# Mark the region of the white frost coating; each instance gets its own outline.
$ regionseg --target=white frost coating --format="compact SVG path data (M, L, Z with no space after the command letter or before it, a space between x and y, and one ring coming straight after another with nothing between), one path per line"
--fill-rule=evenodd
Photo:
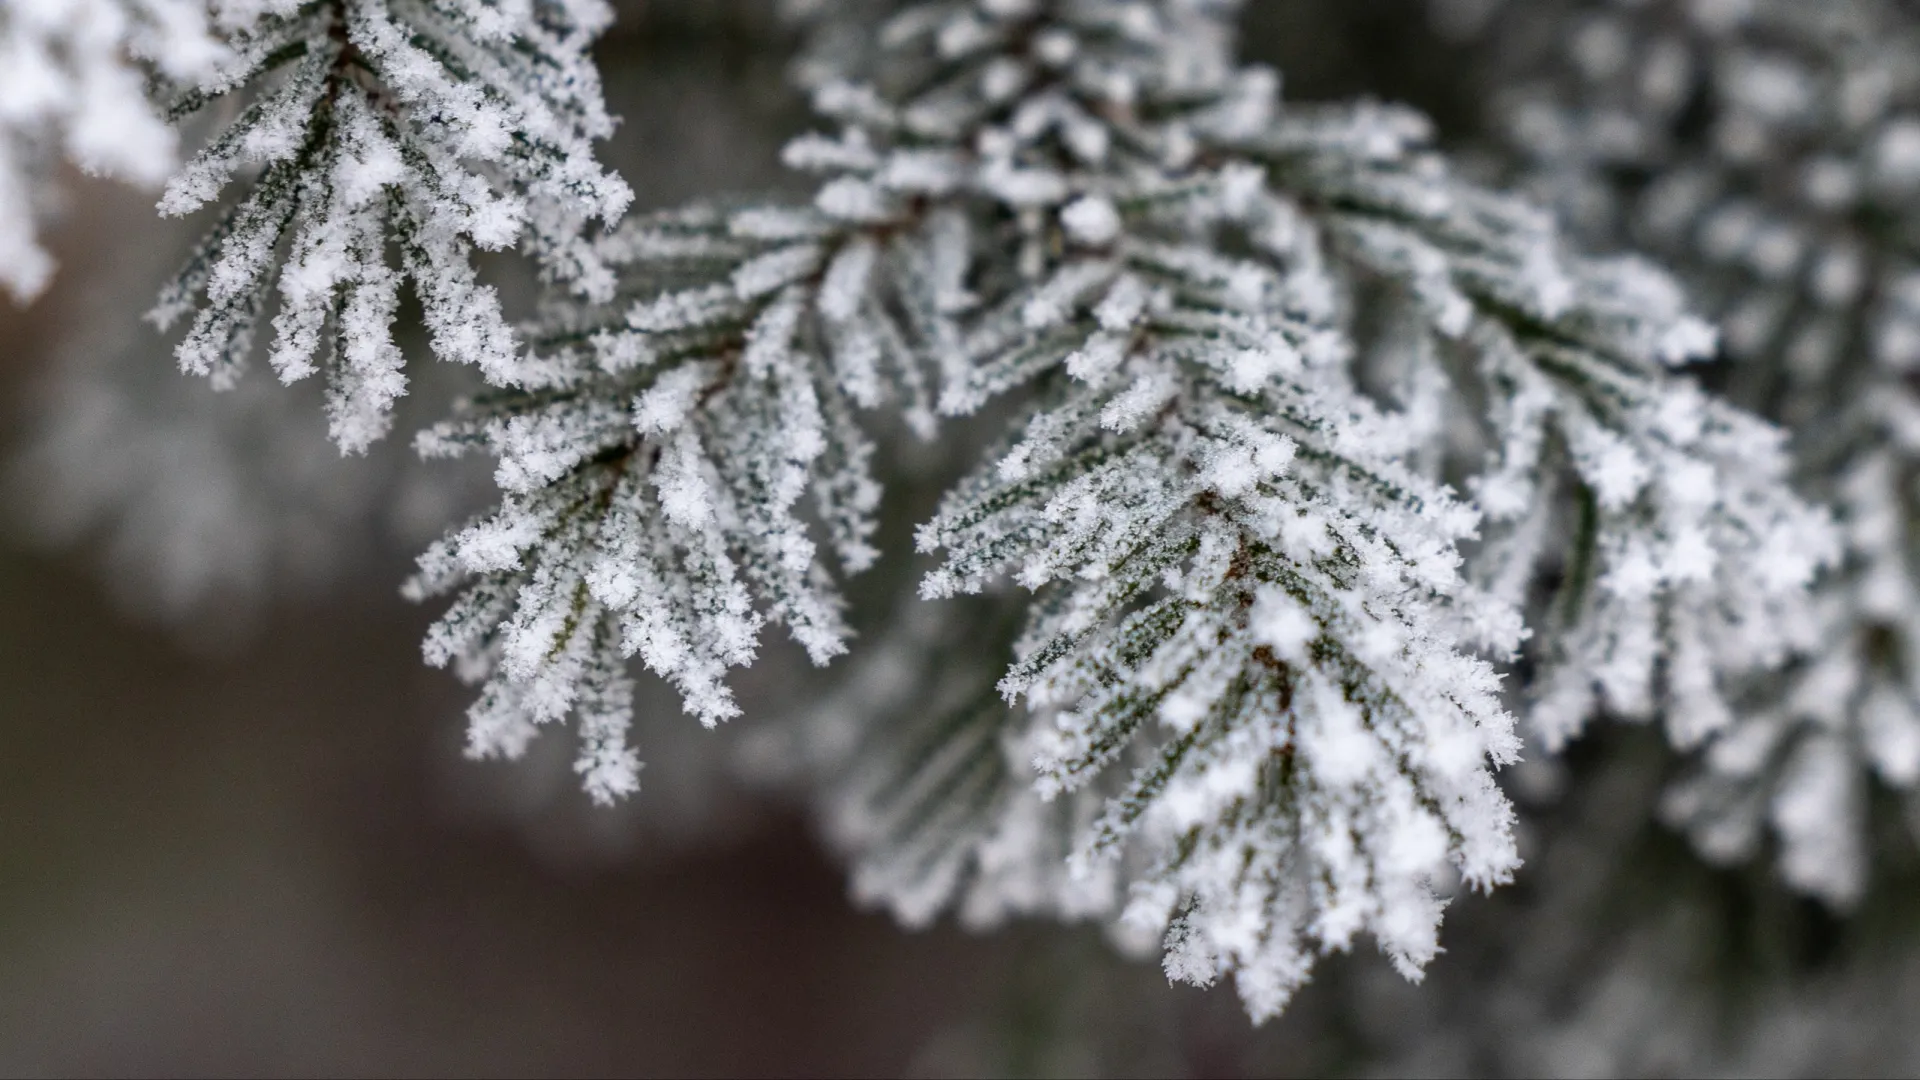
M1100 246L1109 243L1121 234L1122 222L1117 211L1109 200L1096 196L1086 196L1061 210L1062 224L1073 239L1088 246Z
M416 597L458 590L455 602L427 636L425 657L483 685L470 714L472 748L482 756L517 756L541 724L569 719L581 743L578 769L589 795L603 803L637 791L639 760L626 741L633 714L627 658L633 656L680 691L686 711L708 727L739 715L725 673L752 661L765 623L781 622L817 663L846 650L841 605L798 505L811 492L841 565L851 572L870 564L878 488L866 473L872 450L810 341L852 313L835 311L810 273L822 263L822 245L789 243L802 219L769 229L777 214L763 210L739 220L711 210L667 214L634 223L605 247L641 273L677 264L703 267L696 283L578 306L530 328L545 377L538 388L501 393L436 428L428 441L438 453L484 450L500 459L496 477L508 494L494 512L428 551L407 591ZM839 270L856 310L868 271Z
M1026 911L1101 920L1194 983L1231 978L1255 1018L1277 1014L1324 954L1369 939L1410 979L1437 954L1446 894L1506 882L1519 864L1511 810L1494 776L1520 749L1499 667L1529 647L1537 679L1511 698L1548 739L1570 737L1594 711L1686 715L1669 728L1748 777L1794 752L1794 782L1764 812L1812 853L1793 862L1804 880L1830 874L1826 807L1847 799L1828 743L1802 752L1741 731L1728 688L1787 658L1830 530L1788 492L1779 433L1691 388L1671 368L1713 344L1671 280L1643 263L1573 256L1543 211L1457 178L1426 145L1430 124L1401 108L1285 105L1273 74L1234 61L1231 0L886 0L801 71L821 128L786 154L817 186L797 205L669 210L588 244L580 227L619 212L626 195L586 154L605 121L583 47L605 18L601 5L425 0L233 3L220 9L241 56L202 90L258 89L173 186L169 210L207 202L242 168L260 172L161 306L161 320L200 310L180 357L224 385L239 377L262 311L278 307L269 361L284 379L328 368L335 437L351 450L379 436L406 376L387 334L401 283L418 293L436 352L474 364L493 386L420 441L430 453L492 456L500 503L423 554L410 595L454 594L422 652L478 685L469 745L476 756L519 755L543 725L572 728L583 786L602 802L636 789L630 660L668 681L703 725L740 713L726 680L776 622L819 664L848 648L837 577L873 564L879 492L859 411L891 409L916 436L994 403L1013 429L954 484L915 540L940 563L919 585L927 599L991 593L947 676L921 651L926 701L892 688L888 716L849 712L816 759L843 786L832 829L857 854L856 893L920 922L951 906L972 923ZM561 287L518 334L473 271L472 250L526 240ZM1804 258L1802 234L1733 214L1712 231L1782 275ZM1909 723L1891 707L1877 721L1876 762L1891 776L1920 769ZM1763 73L1749 87L1776 109L1797 99ZM1562 584L1548 618L1530 606L1546 579ZM1888 426L1916 433L1920 424L1887 400Z
M507 386L543 376L525 365L492 287L476 280L472 251L523 244L549 277L590 298L611 296L613 275L584 229L590 220L615 221L632 198L626 184L594 163L591 144L612 132L586 48L610 16L599 3L427 3L420 0L326 0L310 5L217 3L218 23L234 55L210 70L170 73L182 113L223 95L245 95L245 106L170 181L159 205L165 215L186 215L216 201L243 171L259 170L161 297L151 316L162 328L198 310L177 354L183 368L229 386L246 365L269 294L277 284L280 305L269 355L274 370L288 382L327 368L332 432L344 452L360 452L387 431L394 400L405 392L404 364L390 331L398 288L407 282L423 303L431 347L441 358L475 365L490 382Z
M1859 898L1871 873L1867 790L1877 779L1913 805L1919 628L1916 621L1915 454L1910 367L1920 358L1920 304L1914 303L1909 235L1920 219L1914 194L1920 87L1913 61L1920 39L1910 5L1894 0L1756 0L1712 5L1671 0L1550 0L1489 5L1490 76L1509 87L1494 118L1515 171L1560 208L1594 246L1639 245L1674 269L1721 326L1720 346L1741 365L1740 383L1769 389L1759 405L1804 435L1800 480L1839 510L1843 561L1821 584L1812 611L1754 605L1731 621L1702 605L1688 622L1701 636L1670 661L1676 700L1668 730L1683 748L1703 747L1693 774L1669 800L1668 813L1710 854L1748 858L1770 824L1789 883L1840 908ZM1809 548L1786 522L1754 535L1756 503L1723 524L1713 496L1730 474L1787 467L1761 431L1723 431L1708 409L1705 430L1685 424L1681 438L1722 444L1713 474L1678 475L1660 459L1645 459L1680 523L1644 554L1647 572L1693 595L1730 574L1774 592L1776 582L1804 575ZM1787 644L1810 651L1782 677L1756 678L1728 702L1710 674L1729 654ZM1673 359L1713 348L1709 327L1679 323L1664 336L1662 350ZM1766 627L1795 627L1798 636L1769 642ZM1627 173L1654 177L1650 186L1618 184Z
M21 304L36 297L52 276L53 259L37 240L38 214L59 199L49 177L63 157L88 173L108 176L145 187L157 187L174 167L178 138L146 100L142 64L150 64L172 78L195 78L211 72L226 60L225 50L211 34L202 0L11 0L0 8L0 284Z
M1701 395L1670 372L1716 344L1670 279L1643 263L1572 256L1546 212L1456 179L1425 149L1426 120L1392 107L1285 108L1271 74L1234 67L1228 2L1163 0L1132 5L903 3L876 48L810 60L816 106L841 129L826 142L859 154L806 153L824 183L820 208L854 226L915 220L921 206L887 192L897 157L971 151L977 171L948 197L998 228L974 262L1003 269L952 338L934 337L943 412L961 415L1029 382L1045 388L1004 447L961 483L917 541L945 561L921 583L928 599L978 592L1001 579L1038 592L1001 689L1021 710L968 715L973 749L920 761L900 743L839 762L860 798L841 804L838 832L862 858L858 890L918 923L951 895L964 916L1030 910L1114 919L1128 939L1161 938L1170 975L1203 983L1232 974L1254 1016L1278 1012L1321 953L1369 934L1410 977L1437 951L1440 883L1452 874L1483 887L1504 880L1516 864L1507 810L1489 771L1517 751L1493 670L1472 652L1510 660L1530 634L1522 609L1545 571L1573 589L1533 641L1545 676L1530 689L1529 719L1543 734L1568 737L1596 710L1669 710L1717 730L1735 682L1783 661L1805 627L1802 591L1831 548L1826 522L1791 497L1778 433ZM1455 463L1475 501L1462 504L1406 467L1459 454L1458 423L1438 419L1477 398L1487 413L1462 418L1490 453ZM938 65L944 77L900 101L859 83L863 70L908 71ZM969 815L931 804L931 792L977 784L1000 793ZM1378 284L1366 303L1401 330L1378 344L1348 319ZM1403 416L1354 391L1356 375L1409 403ZM1044 861L1063 845L1078 848L1066 879ZM1585 499L1589 524L1556 516Z
M853 318L868 290L869 279L877 258L878 248L871 239L861 238L850 243L836 255L824 279L818 304L821 314L831 322L843 323Z
M1256 641L1272 650L1276 656L1285 661L1295 662L1308 660L1307 646L1320 632L1309 611L1282 589L1269 586L1260 589L1249 617L1250 632Z

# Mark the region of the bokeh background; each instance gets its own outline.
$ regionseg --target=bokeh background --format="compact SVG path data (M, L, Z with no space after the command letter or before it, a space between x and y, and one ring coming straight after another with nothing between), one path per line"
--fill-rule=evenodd
M459 755L465 688L418 663L418 638L434 613L397 597L414 550L486 493L484 471L410 463L404 444L342 462L324 441L319 413L261 378L223 397L172 373L167 347L137 317L198 223L157 222L148 196L76 177L52 235L63 264L53 289L28 310L0 307L0 444L9 462L0 529L0 1074L1311 1075L1333 1073L1900 1073L1920 1067L1908 1020L1920 998L1908 889L1842 925L1752 874L1709 872L1648 820L1663 758L1646 733L1613 733L1563 766L1518 776L1533 863L1514 890L1456 903L1426 987L1407 987L1374 955L1335 958L1283 1019L1252 1030L1231 994L1168 986L1156 968L1114 958L1094 930L1029 924L978 937L947 925L911 933L856 907L796 798L737 778L753 723L706 734L663 692L642 703L643 792L623 808L596 811L574 788L560 739L517 766L469 763ZM781 79L785 46L768 4L746 0L628 3L600 54L621 128L607 155L649 203L782 187L776 147L802 120ZM1400 0L1252 0L1248 52L1282 66L1293 98L1376 96L1415 102L1462 138L1475 111L1454 74L1472 58L1437 41ZM769 724L822 684L779 648L737 682L749 714ZM459 390L458 374L421 379L416 419ZM513 303L528 295L505 264L492 269Z

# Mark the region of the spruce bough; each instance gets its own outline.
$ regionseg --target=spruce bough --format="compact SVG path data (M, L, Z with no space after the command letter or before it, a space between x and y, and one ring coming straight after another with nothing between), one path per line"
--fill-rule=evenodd
M346 452L385 436L410 363L390 333L402 286L419 297L433 354L475 367L489 388L414 440L424 455L491 457L500 502L423 554L409 596L451 595L424 652L480 688L468 720L472 755L517 757L545 725L572 726L585 790L605 802L636 791L633 661L667 681L708 726L739 714L726 680L777 623L820 665L860 645L912 685L849 695L786 733L853 862L858 894L918 923L951 906L978 924L1021 912L1103 920L1123 945L1163 949L1168 975L1204 985L1230 975L1255 1019L1277 1015L1322 955L1369 936L1410 979L1435 956L1448 895L1508 882L1518 866L1513 812L1496 779L1529 738L1551 752L1596 714L1669 716L1678 742L1698 742L1732 723L1729 696L1805 647L1807 587L1837 546L1826 516L1791 493L1781 433L1695 387L1678 369L1715 351L1716 333L1652 264L1569 251L1547 212L1454 174L1417 113L1376 104L1300 107L1282 101L1277 73L1237 62L1233 0L855 0L788 4L808 43L796 71L814 121L783 153L811 198L707 203L622 220L628 189L592 159L610 126L585 49L608 15L592 0L234 0L210 8L231 57L175 87L176 117L226 95L246 103L167 187L163 211L191 212L248 173L155 313L163 325L193 312L180 363L224 386L238 378L272 309L271 367L286 381L325 371L332 434ZM877 446L902 432L964 456L983 423L1005 426L913 536L929 567L902 608L971 615L901 615L893 641L853 643L840 584L876 562ZM535 259L552 291L528 325L510 327L472 254L517 244Z

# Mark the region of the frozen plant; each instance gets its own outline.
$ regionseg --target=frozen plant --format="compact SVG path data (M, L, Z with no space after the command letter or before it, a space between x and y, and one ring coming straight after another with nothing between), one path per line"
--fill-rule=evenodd
M1865 889L1872 859L1867 810L1875 786L1899 792L1913 818L1912 790L1920 778L1920 622L1916 622L1915 482L1920 476L1920 404L1911 381L1920 353L1920 7L1901 0L1552 2L1485 12L1499 82L1494 127L1510 167L1563 207L1591 244L1636 246L1672 265L1722 325L1733 382L1754 405L1799 431L1797 478L1805 490L1837 507L1845 543L1844 567L1824 580L1807 631L1818 647L1779 677L1758 680L1735 716L1673 731L1684 747L1710 736L1694 775L1670 793L1666 809L1712 859L1751 858L1770 826L1790 884L1841 908L1855 903ZM1454 2L1454 23L1471 7Z
M420 296L433 351L474 365L489 386L415 441L427 456L488 455L501 500L422 555L410 595L452 594L424 652L479 687L468 730L473 755L518 757L543 726L572 725L585 789L602 802L637 791L633 660L668 682L705 725L739 715L728 672L752 663L772 623L821 665L852 647L842 582L877 563L880 439L931 439L961 476L917 530L921 603L990 613L959 649L935 626L887 643L890 667L924 674L866 691L828 720L795 725L792 759L820 782L862 895L918 923L953 905L977 923L1027 911L1103 921L1123 943L1163 950L1168 975L1203 985L1231 976L1254 1018L1277 1015L1322 955L1370 937L1410 979L1435 956L1448 896L1509 881L1519 862L1511 808L1495 777L1521 750L1512 709L1556 743L1597 713L1659 714L1700 739L1733 723L1728 694L1802 644L1804 589L1830 548L1825 518L1790 494L1779 432L1699 390L1675 369L1712 352L1716 336L1657 267L1567 251L1548 213L1454 173L1417 112L1374 104L1301 107L1282 101L1277 73L1238 61L1234 0L858 0L788 4L811 41L796 69L815 127L783 150L809 197L705 202L637 216L602 234L627 195L587 154L608 125L583 48L605 12L587 3L321 0L214 9L239 59L183 95L175 113L247 86L247 105L169 185L164 211L205 204L243 166L261 169L161 304L161 320L199 309L179 353L185 366L231 382L279 283L271 363L286 380L328 367L334 438L351 451L384 433L404 364L388 332L402 279ZM511 330L468 256L522 238L554 287L526 326Z
M344 451L360 452L387 432L393 400L406 391L405 361L391 334L403 282L418 296L433 350L441 359L475 365L491 381L510 384L519 376L519 345L492 287L478 280L472 255L523 243L547 275L588 297L605 299L613 283L583 229L589 219L616 220L632 198L627 185L595 162L591 143L612 131L586 47L612 16L602 0L214 0L215 23L232 46L235 59L177 87L167 114L178 121L232 94L246 103L168 183L159 207L165 215L185 215L213 203L243 170L254 172L241 196L228 202L149 316L163 329L191 311L195 318L176 352L182 368L230 387L246 364L272 292L278 293L269 363L284 382L327 370L331 434Z
M1568 566L1556 613L1540 625L1550 672L1534 711L1567 730L1595 706L1647 711L1661 698L1717 709L1723 681L1782 659L1800 590L1822 557L1822 522L1784 491L1776 434L1669 374L1713 344L1663 276L1638 262L1592 263L1564 253L1542 213L1449 176L1416 115L1377 107L1284 109L1273 74L1232 62L1231 3L900 4L868 37L838 33L802 70L826 130L791 142L787 162L821 178L811 205L679 210L633 223L603 248L635 294L608 307L562 308L533 332L545 384L504 393L425 437L427 450L490 449L507 502L427 556L419 589L477 575L429 641L429 655L486 682L472 728L477 752L515 752L541 722L576 713L584 738L580 768L599 795L633 787L622 657L636 652L710 722L736 711L720 674L751 659L764 611L823 661L845 647L830 570L794 509L810 488L841 571L866 565L874 492L854 410L897 409L918 430L1013 394L1021 419L919 532L921 550L943 557L921 588L929 599L1014 584L1034 593L978 752L1012 754L986 813L911 813L912 830L875 828L874 859L907 842L934 879L876 869L867 892L921 919L980 876L967 903L1114 918L1135 937L1166 938L1169 973L1203 983L1232 973L1255 1016L1277 1013L1319 953L1370 933L1410 976L1432 956L1448 883L1505 881L1517 862L1493 768L1518 750L1495 670L1524 640L1520 601L1545 566ZM1481 405L1462 498L1421 467L1436 408ZM1360 387L1389 369L1411 400L1383 402ZM895 764L952 769L948 754L894 755ZM918 730L887 716L872 742Z
M202 0L10 0L0 8L0 284L19 302L31 300L43 290L53 270L53 257L38 243L38 222L58 200L57 188L49 182L63 157L86 172L111 176L144 186L157 187L174 168L178 138L145 97L141 60L176 78L196 78L223 61L225 52L211 34Z

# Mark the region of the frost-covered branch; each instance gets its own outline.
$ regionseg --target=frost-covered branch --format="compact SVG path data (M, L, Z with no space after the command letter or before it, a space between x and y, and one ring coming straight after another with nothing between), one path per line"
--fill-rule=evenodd
M476 365L489 381L510 386L518 377L519 346L492 287L477 279L472 253L524 243L549 275L590 298L610 296L614 281L583 230L587 220L616 220L631 199L627 185L594 162L590 143L612 131L586 47L611 16L600 0L525 0L496 4L472 0L222 0L214 9L237 57L210 75L182 83L169 114L181 120L216 100L239 94L246 104L168 184L161 213L180 216L209 205L240 173L257 171L238 198L228 203L150 315L163 328L192 311L196 316L177 353L182 367L226 387L239 377L276 290L270 365L284 382L328 370L330 430L344 451L359 452L388 431L392 401L406 390L405 362L391 331L404 281L419 297L433 349L441 358Z
M532 331L543 362L524 390L499 392L422 437L423 452L454 455L477 447L497 457L503 505L426 553L410 590L416 597L469 583L426 641L427 658L486 684L471 716L469 751L478 756L518 756L540 723L575 715L583 745L579 767L593 796L604 801L636 789L638 761L626 744L632 693L624 662L633 654L681 691L687 710L709 726L739 713L723 676L753 659L763 622L782 622L817 664L846 649L840 600L798 505L812 494L842 569L855 573L873 560L871 515L880 493L866 472L872 447L852 421L848 394L827 373L819 351L836 319L833 260L819 239L826 230L806 212L694 210L640 221L607 244L616 263L630 263L637 298L555 318Z
M211 35L204 0L13 0L0 9L0 283L21 303L43 290L53 270L53 258L37 241L39 219L59 198L51 175L63 157L88 173L103 174L151 188L160 184L174 166L177 138L145 97L141 64L152 64L172 78L189 79L211 71L226 58L220 43Z
M979 303L939 354L942 411L960 415L1022 387L1034 410L919 537L947 560L925 585L935 597L1011 580L1039 592L1016 665L1000 686L1034 716L1023 745L1045 792L1103 790L1107 808L1071 841L1083 860L1132 847L1135 916L1168 929L1169 971L1202 981L1233 971L1257 1016L1276 1012L1321 950L1368 929L1413 973L1431 952L1444 864L1485 885L1511 868L1505 809L1487 769L1513 753L1492 670L1465 651L1512 654L1529 585L1556 572L1566 581L1544 648L1558 663L1532 709L1536 722L1565 736L1595 708L1594 685L1622 712L1717 703L1723 680L1782 659L1787 614L1824 553L1824 524L1782 489L1776 435L1706 399L1668 372L1713 344L1664 277L1637 263L1593 263L1563 254L1544 214L1449 177L1415 115L1377 108L1282 109L1273 75L1231 63L1231 3L908 3L882 28L879 49L810 62L816 103L843 129L796 145L826 179L822 208L882 217L956 194L979 238L967 280ZM1473 453L1435 453L1433 426L1385 412L1361 387L1383 372L1484 411ZM1466 459L1467 505L1404 464ZM1458 548L1487 526L1463 572Z
M1739 677L1779 665L1804 631L1803 589L1832 548L1827 522L1784 489L1787 464L1778 431L1704 395L1669 371L1712 350L1713 330L1686 314L1678 289L1659 271L1631 259L1595 261L1570 254L1539 210L1453 179L1415 141L1426 133L1418 118L1364 109L1254 128L1246 115L1225 119L1227 141L1267 164L1279 191L1255 227L1290 242L1303 217L1324 230L1336 287L1356 306L1372 296L1372 315L1388 328L1361 359L1360 378L1393 380L1408 402L1417 388L1456 412L1480 403L1482 462L1465 462L1462 482L1486 517L1483 541L1470 556L1476 580L1511 603L1524 604L1529 586L1548 570L1561 579L1551 610L1532 613L1547 671L1531 690L1530 726L1554 747L1598 709L1638 717L1661 707L1680 739L1694 743L1728 720L1725 692ZM1427 424L1429 441L1458 437Z
M468 732L473 755L516 757L544 724L572 723L586 790L603 802L637 789L629 661L637 655L708 726L740 712L727 680L778 622L817 664L848 650L839 580L877 561L871 417L966 448L975 417L1006 427L917 530L925 602L990 613L885 642L881 653L928 696L884 684L840 714L803 725L792 757L829 786L833 833L857 858L857 891L918 923L953 905L975 923L1026 911L1102 920L1127 942L1164 948L1168 974L1200 984L1231 976L1255 1018L1278 1014L1321 955L1370 936L1410 979L1438 952L1441 912L1455 887L1501 884L1519 865L1512 812L1495 775L1520 752L1512 708L1553 745L1598 713L1664 714L1674 738L1693 744L1734 726L1727 695L1807 642L1803 587L1831 553L1827 521L1788 492L1779 433L1697 389L1675 369L1714 351L1715 334L1651 265L1569 253L1547 213L1452 172L1416 113L1372 104L1302 108L1281 101L1278 76L1235 58L1235 0L796 0L786 6L814 31L798 74L817 123L783 152L812 199L692 205L588 236L628 200L588 151L609 126L583 49L606 13L589 0L231 0L216 9L240 59L185 91L176 113L237 93L236 118L172 181L162 209L185 213L257 168L160 306L161 322L198 310L179 357L223 385L238 376L260 320L276 307L270 362L285 380L328 369L333 436L352 451L383 435L406 373L391 332L402 281L412 281L436 353L475 365L491 387L416 441L425 454L491 457L501 502L426 552L410 594L454 594L424 651L481 687ZM470 258L522 239L555 285L537 318L515 332Z
M1813 653L1781 678L1756 680L1735 710L1673 732L1683 746L1713 734L1693 778L1670 794L1668 811L1714 859L1747 858L1769 823L1779 839L1782 871L1791 884L1842 907L1856 901L1866 884L1868 779L1909 791L1920 776L1920 685L1915 682L1913 487L1916 403L1909 373L1920 356L1920 255L1914 197L1920 190L1920 31L1912 5L1894 0L1845 0L1816 4L1761 0L1741 5L1581 2L1518 5L1487 24L1493 74L1507 86L1493 101L1502 150L1518 174L1555 200L1594 244L1634 244L1668 261L1723 324L1727 352L1752 403L1800 430L1796 479L1840 510L1846 562L1823 585L1816 609L1795 619Z

